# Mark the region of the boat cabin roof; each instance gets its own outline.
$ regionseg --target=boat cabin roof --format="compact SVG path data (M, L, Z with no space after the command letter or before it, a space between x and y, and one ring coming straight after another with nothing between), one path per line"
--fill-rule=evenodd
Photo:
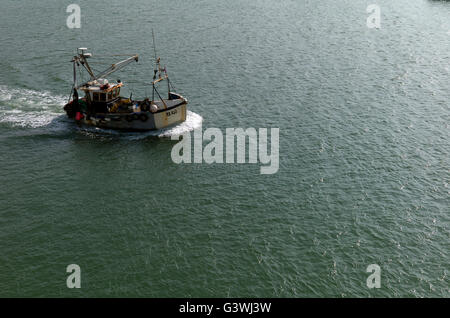
M107 82L102 84L97 81L95 81L88 83L88 86L80 88L84 91L87 92L98 92L107 93L115 89L123 86L123 83L109 83Z

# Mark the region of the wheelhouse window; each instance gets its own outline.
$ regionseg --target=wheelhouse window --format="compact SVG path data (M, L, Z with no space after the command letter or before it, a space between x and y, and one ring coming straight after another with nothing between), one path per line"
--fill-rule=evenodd
M106 93L100 93L100 100L101 102L105 102L106 100Z
M99 93L95 92L93 94L93 101L99 101L100 100Z

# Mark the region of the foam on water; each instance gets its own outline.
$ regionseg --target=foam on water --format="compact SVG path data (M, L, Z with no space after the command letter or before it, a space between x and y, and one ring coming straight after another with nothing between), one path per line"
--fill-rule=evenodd
M7 112L0 115L0 122L9 123L16 127L20 127L37 128L47 126L51 124L60 114L58 113L52 113L30 112Z
M157 136L161 138L169 138L172 136L178 136L195 129L201 126L203 119L203 117L198 114L191 111L187 111L186 121L175 126L168 128L154 131L150 131L149 134L152 135Z
M47 91L37 91L29 89L19 88L11 88L4 85L0 85L0 101L5 102L9 102L13 104L17 103L20 107L20 103L23 106L31 105L42 106L60 106L64 105L67 101L67 97L59 95L54 95Z
M0 86L0 123L8 123L15 127L36 128L47 126L52 123L55 119L63 113L62 107L66 102L66 97L62 96L54 95L49 92L44 91L42 92L28 89L12 88L5 86Z

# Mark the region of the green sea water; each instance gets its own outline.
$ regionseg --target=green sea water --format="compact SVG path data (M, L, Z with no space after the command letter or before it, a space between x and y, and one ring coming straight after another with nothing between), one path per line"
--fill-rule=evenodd
M68 1L45 0L33 1L1 0L0 8L0 296L61 297L449 297L450 151L450 1L407 0L339 1L288 0L110 1L77 1L81 9L81 29L69 29L66 24ZM170 153L176 141L150 134L125 133L79 128L62 112L72 84L71 59L78 47L88 47L94 56L92 65L100 71L108 65L94 63L95 56L139 53L140 61L113 75L111 79L122 78L127 88L123 94L143 97L150 93L153 57L151 28L155 29L157 49L178 91L189 99L189 120L179 129L187 131L201 124L205 128L280 128L279 171L271 175L260 175L260 164L173 164ZM66 266L77 263L81 269L81 289L70 289L66 285ZM368 289L366 266L377 263L381 269L381 289ZM379 4L381 11L381 29L367 28L368 4Z

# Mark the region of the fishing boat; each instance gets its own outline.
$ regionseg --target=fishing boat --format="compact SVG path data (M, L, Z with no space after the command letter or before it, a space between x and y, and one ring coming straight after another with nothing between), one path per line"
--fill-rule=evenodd
M145 131L162 129L186 121L187 99L181 95L174 92L165 67L161 67L160 58L156 58L155 50L155 66L152 83L152 99L146 98L142 100L133 100L131 94L129 98L122 97L120 93L125 83L119 80L115 82L108 81L107 76L121 69L134 61L138 62L139 58L137 54L114 64L102 72L95 74L88 61L93 55L87 52L87 48L79 48L71 61L73 65L73 85L68 103L64 107L68 117L75 120L78 125L85 125L108 129L131 131ZM168 93L167 98L162 98L157 88L157 84L166 80ZM89 74L89 80L79 84L77 82L77 72L83 69ZM83 97L79 98L79 91L84 93Z

